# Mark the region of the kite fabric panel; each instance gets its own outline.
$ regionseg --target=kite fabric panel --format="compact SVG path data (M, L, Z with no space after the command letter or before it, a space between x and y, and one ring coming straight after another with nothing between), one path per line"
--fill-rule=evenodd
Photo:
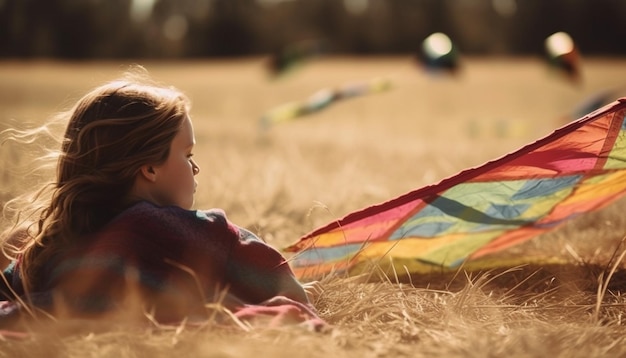
M569 219L602 208L626 194L626 98L622 98L597 110L512 153L474 168L463 171L438 183L415 190L386 202L357 211L313 231L285 250L296 253L289 262L300 279L318 278L333 273L358 273L371 268L372 264L391 264L395 272L407 274L456 269L461 265L520 243L554 229Z

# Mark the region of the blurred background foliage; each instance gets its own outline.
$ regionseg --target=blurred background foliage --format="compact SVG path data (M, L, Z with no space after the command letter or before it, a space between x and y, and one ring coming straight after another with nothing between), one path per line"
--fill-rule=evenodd
M74 59L107 58L168 58L249 56L275 52L287 45L304 41L316 41L326 53L350 55L415 53L424 39L434 32L446 32L462 53L481 55L526 55L543 53L544 39L559 30L570 34L584 55L610 56L626 54L626 0L0 0L0 58L51 58Z

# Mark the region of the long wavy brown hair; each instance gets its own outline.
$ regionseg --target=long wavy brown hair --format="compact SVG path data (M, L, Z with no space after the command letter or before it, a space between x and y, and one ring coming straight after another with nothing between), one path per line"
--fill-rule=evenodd
M190 102L179 90L154 83L145 71L135 70L125 74L123 78L105 84L94 89L81 98L67 114L69 118L62 141L56 168L56 180L36 192L30 208L20 208L14 213L13 228L4 234L4 240L13 235L12 252L18 258L19 271L27 291L38 290L41 267L56 254L80 242L85 236L98 230L132 203L129 193L142 165L159 164L167 159L171 143L188 115ZM11 205L15 208L14 202L5 204L5 213ZM28 230L23 230L24 223L30 219ZM13 138L27 138L17 135L13 132Z

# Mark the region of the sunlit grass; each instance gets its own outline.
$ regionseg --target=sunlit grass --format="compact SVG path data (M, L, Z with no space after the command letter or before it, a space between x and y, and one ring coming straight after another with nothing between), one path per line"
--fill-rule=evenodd
M314 228L368 205L376 204L513 151L566 123L564 116L585 97L601 89L620 86L626 75L624 61L603 59L588 60L583 72L584 84L578 88L549 73L540 59L466 59L459 78L429 78L408 58L334 58L311 63L283 79L270 81L259 58L230 61L169 63L151 62L143 63L156 79L184 90L193 101L192 114L198 143L195 155L201 167L196 208L222 207L232 221L253 231L278 248L286 246ZM610 271L625 248L620 244L626 229L623 200L599 213L589 214L553 233L498 255L515 263L515 267L491 272L416 277L410 282L400 282L375 270L367 277L330 277L323 280L325 290L315 302L322 316L335 327L329 334L315 334L296 326L272 330L185 326L164 328L69 322L37 330L29 340L0 342L0 356L56 355L73 357L198 356L348 357L413 356L621 356L626 352L622 317L626 303L620 289L626 281L622 271ZM119 74L124 67L117 63L27 63L7 62L0 64L0 130L15 125L37 125L56 112L66 108L86 90ZM316 114L260 132L258 121L263 113L284 102L304 99L319 89L386 76L392 80L391 91L342 101ZM43 178L26 175L31 159L24 147L7 144L0 149L0 198L2 202L32 187ZM571 265L551 266L521 265L526 257L558 257Z

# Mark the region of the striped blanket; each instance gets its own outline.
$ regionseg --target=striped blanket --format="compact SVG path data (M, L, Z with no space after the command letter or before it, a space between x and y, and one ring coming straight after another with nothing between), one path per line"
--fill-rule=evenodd
M261 317L270 317L269 324L302 323L318 331L326 326L308 300L305 292L281 254L248 231L230 223L221 210L189 211L174 207L159 207L147 202L139 202L119 215L100 231L86 238L80 246L69 249L47 263L32 293L25 295L18 272L19 262L10 264L4 272L6 283L0 285L0 292L6 301L0 304L0 329L9 327L17 320L23 319L25 309L18 301L25 302L57 317L84 318L99 318L121 314L126 317L148 314L159 323L174 323L190 319L201 320L209 316L215 317L207 307L216 307L215 303L231 316L243 320L255 320Z

